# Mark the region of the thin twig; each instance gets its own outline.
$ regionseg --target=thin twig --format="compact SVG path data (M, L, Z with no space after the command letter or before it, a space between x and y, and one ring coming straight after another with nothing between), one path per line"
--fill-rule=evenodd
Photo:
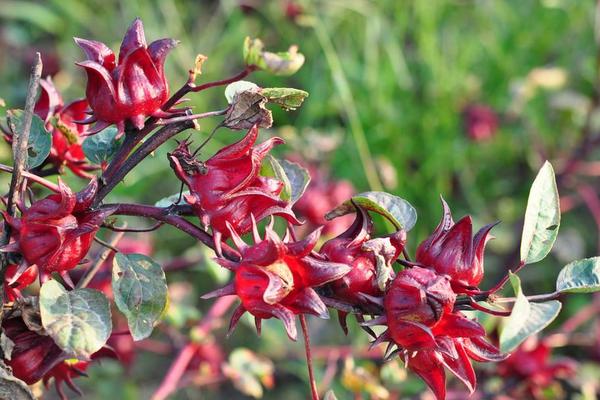
M124 232L120 232L115 234L110 243L110 247L106 247L102 253L98 257L92 266L88 269L83 277L79 281L76 286L76 288L85 288L92 280L96 274L110 255L110 254L116 250L115 248L124 235Z
M7 208L6 208L8 215L14 216L15 208L19 201L20 190L24 177L22 171L26 169L27 155L28 155L27 148L36 99L43 66L40 53L36 53L35 60L31 70L26 100L21 127L21 132L13 132L12 146L14 161L14 168L9 190ZM8 263L8 255L4 252L0 257L0 281L4 282L5 271ZM3 245L9 243L10 233L10 227L5 223L0 243ZM3 304L6 300L6 293L2 289L2 294Z
M306 316L304 314L300 314L299 316L302 330L304 338L306 357L307 364L309 376L311 390L312 400L319 400L319 395L316 382L314 375L312 358L311 353L310 341L309 332L306 320Z

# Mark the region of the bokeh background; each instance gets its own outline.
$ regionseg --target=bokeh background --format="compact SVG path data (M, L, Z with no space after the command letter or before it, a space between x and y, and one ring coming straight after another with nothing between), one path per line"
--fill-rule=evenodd
M357 191L386 190L412 202L420 218L408 241L412 252L436 225L441 213L440 194L450 203L456 217L471 213L477 227L499 219L486 260L486 288L518 261L520 230L530 183L545 159L550 159L559 174L575 152L586 161L579 170L560 181L564 217L555 251L547 260L526 268L522 275L526 294L552 291L558 270L568 261L598 254L598 161L594 146L582 142L586 133L597 131L599 119L594 110L598 89L597 46L594 35L595 2L574 0L477 1L341 0L254 1L250 0L196 1L88 0L0 1L0 96L9 108L22 108L30 65L36 51L42 52L45 69L68 101L84 95L85 75L74 63L84 58L71 37L94 38L116 49L132 18L142 17L148 41L163 37L177 38L182 42L168 58L166 69L173 89L183 84L198 52L209 56L199 80L208 82L230 76L242 69L241 47L245 36L261 37L270 49L283 50L296 43L307 58L304 67L291 78L274 77L260 71L247 79L265 87L296 87L311 93L303 106L295 112L274 111L274 126L266 135L282 135L288 142L278 154L316 157L335 179L351 181ZM143 347L130 371L108 359L89 370L90 378L77 380L89 399L113 398L126 399L148 398L162 378L178 345L176 327L185 335L208 306L198 296L228 278L210 262L199 262L193 269L169 275L173 306L163 327ZM420 395L425 386L405 373L398 363L382 364L363 356L367 339L355 325L345 338L333 318L328 322L312 320L313 341L321 355L316 365L320 381L333 367L337 373L329 382L340 398L382 398L381 386L403 398ZM264 326L262 339L257 339L248 323L226 340L223 328L214 334L227 362L234 364L229 353L243 346L270 360L259 374L268 385L271 374L275 385L263 391L266 399L306 399L307 383L301 343L289 343L277 321ZM165 157L173 142L158 151L120 185L109 199L152 203L180 189ZM230 380L206 384L199 373L196 384L178 391L174 399L243 399L261 384L247 377L245 396ZM165 263L182 254L194 257L204 254L197 243L167 226L151 238L155 258ZM188 97L198 112L221 109L227 104L221 87ZM590 301L590 296L569 297L562 313L550 332ZM221 131L202 153L207 158L221 145L240 138L240 133ZM574 385L592 384L600 374L594 363L586 361ZM586 346L559 348L557 353L591 354ZM196 137L203 137L218 121L205 121ZM78 188L85 183L72 176L68 181ZM0 155L6 161L9 147L3 145Z

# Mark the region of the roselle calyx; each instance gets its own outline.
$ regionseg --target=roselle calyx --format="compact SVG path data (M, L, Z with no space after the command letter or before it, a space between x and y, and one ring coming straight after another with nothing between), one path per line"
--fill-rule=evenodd
M230 326L230 332L245 312L251 313L255 318L257 329L260 333L261 320L275 317L281 320L290 338L296 341L297 333L294 317L298 314L311 314L323 318L328 318L327 307L314 289L341 277L350 271L350 267L344 264L331 262L320 258L312 252L319 238L320 230L315 231L301 241L291 241L289 233L283 241L273 230L271 226L267 226L264 240L260 237L254 222L253 235L255 244L247 245L238 235L232 226L228 224L232 238L241 253L241 261L235 262L221 257L216 260L220 265L233 271L235 275L232 283L206 295L202 298L230 295L237 295L242 302L234 312Z
M491 361L500 361L505 358L496 347L485 339L486 332L478 322L470 319L454 309L456 295L453 290L448 276L437 274L434 270L418 267L413 267L400 271L383 297L384 314L365 323L365 325L385 325L388 329L374 341L373 346L388 341L387 359L398 353L409 369L419 375L432 390L438 400L445 399L446 387L445 383L446 379L445 369L447 369L466 385L471 393L475 390L477 380L470 360L482 362Z
M148 116L167 117L171 115L160 108L168 100L169 88L164 71L164 63L168 52L177 45L177 41L172 39L159 39L147 45L141 19L135 19L129 28L121 44L118 62L112 50L103 43L97 41L75 38L77 44L86 54L87 60L76 64L86 69L87 79L86 96L93 113L87 123L97 122L96 126L88 134L95 133L115 123L120 133L124 133L126 122L130 122L136 129L142 129Z
M1 251L16 252L22 255L23 259L12 279L17 279L28 268L36 265L43 279L53 272L64 274L78 265L88 252L95 234L100 227L106 217L114 212L114 208L91 211L90 207L98 187L97 181L93 179L85 189L77 193L73 193L70 188L59 179L59 192L34 202L29 208L23 210L21 216L17 218L4 213L5 220L11 227L11 243L3 247Z
M215 237L216 245L220 244L221 238L225 239L230 236L230 231L227 227L228 222L240 236L252 230L251 214L258 221L272 215L280 216L295 224L300 224L291 209L291 204L279 197L285 184L279 179L260 175L260 167L263 160L274 146L283 143L282 139L275 137L255 146L259 129L255 126L239 141L223 148L205 162L198 161L190 152L190 144L184 140L169 156L171 165L179 179L189 187L190 193L183 197L205 226L211 227Z
M431 235L418 246L416 254L416 262L441 274L445 274L450 277L453 290L460 294L476 288L483 279L484 271L484 252L486 244L493 237L488 233L497 223L489 224L480 229L473 238L472 220L470 216L464 217L455 223L448 205L442 198L443 215L440 223Z

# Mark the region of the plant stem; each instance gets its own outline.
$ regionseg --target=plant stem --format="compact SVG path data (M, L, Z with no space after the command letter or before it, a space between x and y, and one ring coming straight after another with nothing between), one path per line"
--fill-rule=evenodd
M306 353L306 358L308 370L311 389L312 400L319 400L319 396L313 369L309 333L306 318L304 314L300 314L299 316L302 330L304 338L305 349Z
M145 217L154 219L171 225L199 240L207 246L214 250L215 248L213 237L202 229L179 215L170 214L169 208L162 208L153 206L138 204L130 204L120 203L118 204L107 204L102 207L106 208L111 207L117 207L117 210L111 215L124 215ZM231 260L236 261L240 259L239 253L223 242L222 247L223 256Z
M21 128L21 132L13 132L12 148L14 160L14 164L8 196L8 200L6 209L8 215L14 216L16 204L19 202L20 191L24 176L23 172L26 168L28 153L27 148L37 94L43 66L40 53L38 52L31 70L29 83ZM8 263L8 255L4 252L0 257L0 281L4 283L6 267ZM8 244L10 237L10 228L8 224L4 224L4 228L0 242L1 245ZM7 300L5 291L2 289L2 298L4 304Z
M170 138L185 130L193 127L193 121L186 121L164 126L155 133L130 155L113 174L107 177L107 180L99 190L94 201L94 206L98 206L101 202L127 174L145 158Z
M98 257L92 266L88 269L84 275L78 282L76 286L77 289L84 288L89 284L113 251L115 251L111 248L107 247ZM110 243L110 246L114 248L122 238L124 236L124 232L120 232L115 234Z
M37 183L53 191L58 193L60 189L57 185L35 174L25 171L21 171L21 175L29 180ZM13 167L8 166L0 163L0 171L12 173L14 171Z

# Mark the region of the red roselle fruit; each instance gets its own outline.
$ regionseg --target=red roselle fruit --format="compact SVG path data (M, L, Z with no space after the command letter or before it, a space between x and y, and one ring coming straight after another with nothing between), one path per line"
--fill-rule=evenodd
M464 293L476 288L482 280L484 273L484 252L486 244L492 237L489 232L497 223L489 224L480 229L473 238L472 234L473 230L471 217L467 216L454 223L450 209L446 202L442 198L443 214L441 221L430 237L421 243L418 247L416 255L416 261L423 266L434 269L438 273L450 276L453 290L458 293Z
M463 123L467 134L470 139L477 142L488 140L494 137L497 132L498 126L498 116L494 110L487 106L482 104L472 104L465 108L463 112Z
M319 238L320 230L315 231L301 241L290 241L290 231L283 242L270 226L266 226L266 236L264 240L260 238L255 223L253 228L254 245L249 246L240 238L231 225L228 224L232 238L241 253L241 260L237 263L224 258L217 259L220 265L233 271L235 275L233 282L222 288L203 296L205 298L229 295L237 295L242 303L234 312L230 326L230 332L245 312L251 313L255 318L257 330L260 334L261 320L275 317L282 321L290 338L296 341L297 333L294 318L295 314L311 314L324 318L328 317L327 308L315 290L315 288L338 279L350 271L349 266L320 259L312 252Z
M499 364L497 370L499 375L505 378L514 378L522 384L517 390L524 390L523 395L535 398L543 398L543 391L547 388L559 378L568 378L576 373L577 363L573 360L566 358L559 359L555 361L550 361L551 349L543 340L539 340L535 337L530 337L513 352L506 360Z
M52 135L52 148L47 161L59 169L63 166L67 166L78 176L88 179L92 177L88 172L99 168L88 163L82 149L83 136L87 134L87 126L73 122L87 118L88 102L84 99L75 100L64 107L62 98L49 77L40 81L41 94L35 106L35 112L45 123L46 128Z
M3 247L4 251L19 252L23 257L23 261L13 276L13 280L18 280L22 273L28 268L35 265L44 278L54 271L66 275L67 271L75 267L86 255L91 245L94 235L106 217L112 213L115 209L108 209L97 211L89 211L90 206L98 186L94 179L83 191L74 194L69 187L59 180L59 193L53 194L35 202L28 208L23 210L20 218L11 217L4 212L4 217L12 229L12 243Z
M464 383L471 392L475 391L476 379L470 359L481 362L486 361L499 361L505 358L497 348L485 340L485 331L479 323L469 319L459 312L454 312L453 308L456 296L451 287L448 277L439 275L428 269L417 267L412 267L399 272L382 300L385 314L367 322L363 325L386 325L388 329L374 341L373 345L388 341L387 358L399 353L409 368L420 376L432 389L437 399L445 399L445 367Z
M259 145L254 146L258 136L258 129L255 125L241 140L222 149L204 163L197 160L189 150L190 144L184 141L169 155L172 167L177 175L190 189L190 194L185 196L185 200L189 203L204 225L212 227L216 246L220 247L221 240L231 236L225 223L229 223L236 232L241 235L250 231L252 227L251 215L258 221L272 215L284 217L291 223L299 224L292 211L289 202L282 200L279 196L283 188L283 182L275 178L260 175L261 162L274 146L283 143L282 139L274 137Z
M40 335L30 330L20 317L3 320L2 327L3 331L6 335L14 344L10 359L5 359L4 362L12 368L13 375L28 384L33 384L39 380L54 367L66 359L66 355L54 342L49 336Z
M85 123L97 122L96 126L88 134L95 133L112 124L116 124L121 134L125 131L125 122L130 122L136 129L143 129L147 116L167 117L172 115L161 110L161 106L168 100L169 88L164 72L164 62L169 51L176 46L177 41L172 39L162 39L146 44L142 21L136 18L125 35L120 48L118 62L116 62L114 52L104 44L97 41L75 38L75 42L86 54L87 60L76 64L85 69L88 77L86 95L93 114Z
M403 250L406 242L406 232L401 230L385 237L371 239L373 224L369 215L361 208L357 206L356 218L353 224L345 232L323 244L319 253L328 260L352 266L350 272L339 279L330 283L328 287L331 291L331 297L359 308L368 313L375 313L379 308L372 308L370 302L365 302L364 295L378 297L382 296L387 280L378 279L378 266L380 270L379 273L388 272L390 280L395 275L391 266ZM347 333L346 317L347 313L338 310L340 323L343 330Z

